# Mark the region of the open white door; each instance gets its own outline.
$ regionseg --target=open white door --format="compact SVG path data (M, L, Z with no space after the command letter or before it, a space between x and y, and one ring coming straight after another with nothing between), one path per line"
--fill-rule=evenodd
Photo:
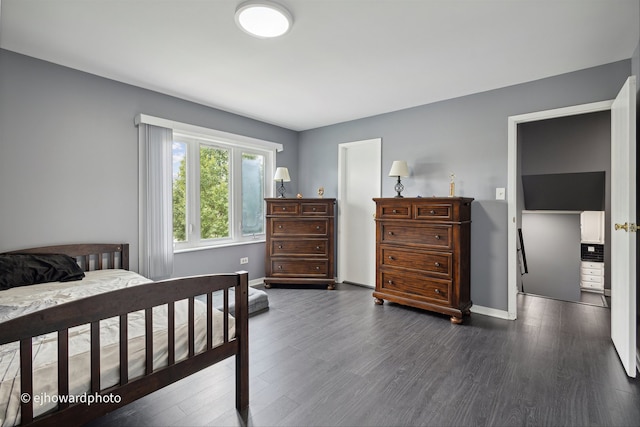
M338 211L338 281L359 284L371 287L375 287L375 249L376 233L374 217L375 213L375 204L372 199L380 196L381 188L381 138L339 144Z
M630 76L612 105L611 114L612 139L611 144L612 153L611 178L611 264L611 337L617 352L629 377L636 377L636 170L636 81L635 76Z

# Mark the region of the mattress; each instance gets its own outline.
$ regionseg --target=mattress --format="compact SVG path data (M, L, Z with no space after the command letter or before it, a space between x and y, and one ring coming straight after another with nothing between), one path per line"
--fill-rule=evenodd
M81 282L55 282L11 289L0 292L0 322L59 304L101 293L152 282L138 274L125 270L100 270L86 272L86 276ZM57 332L33 338L33 403L34 417L56 408L58 399L57 392ZM0 346L0 426L11 426L20 423L20 390L19 343L12 343ZM69 329L69 397L80 397L90 393L90 343L89 324ZM119 384L119 317L100 321L101 367L101 390ZM145 371L145 321L144 310L128 314L128 371L130 380L143 375ZM153 309L153 369L168 365L167 341L167 306L160 306ZM175 362L185 359L188 354L188 303L184 300L175 303ZM206 346L206 304L195 300L195 320L196 352L202 352ZM214 346L223 343L224 314L214 308L213 331ZM229 316L229 336L234 337L235 320Z

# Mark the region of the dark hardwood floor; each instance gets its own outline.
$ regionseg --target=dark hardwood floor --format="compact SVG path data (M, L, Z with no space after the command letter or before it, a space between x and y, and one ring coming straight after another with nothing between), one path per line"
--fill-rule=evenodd
M450 324L448 317L388 303L375 307L370 289L341 284L334 290L269 288L270 310L250 318L250 409L241 415L234 408L234 360L230 359L135 402L91 423L92 427L121 425L212 426L521 426L527 425L580 426L619 426L640 425L640 380L627 378L609 338L609 312L606 308L523 295L519 296L519 320L510 321L474 314L460 326Z

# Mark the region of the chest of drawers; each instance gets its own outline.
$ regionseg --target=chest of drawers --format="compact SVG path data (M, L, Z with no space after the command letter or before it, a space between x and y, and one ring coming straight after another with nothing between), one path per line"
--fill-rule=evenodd
M470 235L472 198L453 197L449 198L375 198L376 208L376 286L373 294L376 304L382 304L384 300L450 315L452 323L461 323L464 315L468 315L472 303L470 297Z
M335 288L334 235L335 199L298 199L268 198L266 202L266 227L265 287L270 288L272 284L286 285L305 284L326 284L329 290Z
M580 284L581 290L602 293L604 292L604 278L605 268L603 262L581 261Z

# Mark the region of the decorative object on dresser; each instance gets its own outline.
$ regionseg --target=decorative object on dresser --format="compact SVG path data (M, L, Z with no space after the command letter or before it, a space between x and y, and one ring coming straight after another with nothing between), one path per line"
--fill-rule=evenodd
M375 303L381 305L384 300L450 315L452 323L461 324L465 315L469 315L472 304L470 297L470 255L471 203L474 198L450 197L419 198L375 198L376 209L376 286L373 295Z
M396 198L402 198L401 192L405 189L401 182L401 177L409 177L409 169L406 161L394 161L388 176L393 177L397 177L397 182L394 188L397 193Z
M284 199L285 195L285 191L284 182L289 182L291 181L289 173L287 167L277 167L274 177L274 181L280 181L280 185L278 188L279 197Z
M290 285L303 284L326 284L331 291L335 287L334 266L334 222L335 198L302 198L298 199L266 198L267 214L265 273L265 287L270 288L272 284Z
M450 175L449 193L449 197L455 197L455 174L452 172Z

